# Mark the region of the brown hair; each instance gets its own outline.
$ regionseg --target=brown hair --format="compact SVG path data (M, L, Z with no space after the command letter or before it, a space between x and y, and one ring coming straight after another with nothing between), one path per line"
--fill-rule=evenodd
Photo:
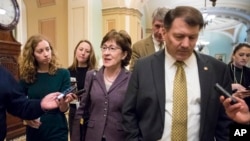
M51 60L49 64L49 69L48 73L53 76L56 72L59 66L59 63L57 62L57 58L55 54L55 52L51 44L47 38L45 36L38 34L39 35L34 35L29 38L25 44L23 49L19 57L19 62L20 78L22 79L27 83L32 83L36 80L35 76L37 72L38 63L35 58L34 53L35 49L40 42L44 40L48 42L51 50Z
M239 43L234 46L234 49L232 54L231 59L229 63L232 63L233 61L233 55L235 55L235 53L239 50L244 47L250 48L250 44L246 42L244 43Z
M195 8L194 8L190 6L179 6L174 9L169 10L166 15L164 19L164 27L167 29L171 28L173 21L177 18L183 18L186 23L190 26L195 26L199 25L199 29L202 29L204 25L204 22L203 17L200 11Z
M124 67L128 65L131 58L132 52L131 45L132 41L131 43L131 38L129 34L124 30L120 30L118 33L116 30L113 29L107 33L103 38L102 42L101 43L101 47L106 41L110 40L114 40L116 43L116 44L120 46L123 52L127 52L127 55L125 59L121 61L121 66Z
M69 68L71 70L77 70L78 62L77 58L76 57L76 53L77 49L81 43L85 42L85 43L89 44L90 48L91 48L90 55L87 61L88 70L95 69L96 69L97 63L94 50L92 45L90 41L86 40L80 40L75 47L74 52L74 58L73 62Z

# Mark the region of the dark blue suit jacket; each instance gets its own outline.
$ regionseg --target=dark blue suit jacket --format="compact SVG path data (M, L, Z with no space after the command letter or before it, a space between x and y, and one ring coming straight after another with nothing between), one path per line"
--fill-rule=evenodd
M17 116L23 119L33 119L37 118L43 114L44 113L41 108L40 104L40 100L28 100L18 83L13 77L6 69L1 66L0 67L0 131L0 141L3 141L6 135L6 111L15 116Z
M152 55L137 61L130 80L123 107L123 124L126 134L127 132L126 140L131 141L136 141L140 140L145 141L155 141L161 138L164 130L165 110L165 77L164 68L165 50L157 52ZM228 127L231 121L227 118L222 105L219 100L219 95L214 88L214 84L218 82L220 84L230 92L231 92L231 81L227 65L209 56L195 53L197 60L199 75L201 94L200 111L201 109L200 118L200 123L196 126L200 126L199 139L201 141L213 141L215 137L217 141L228 141L229 133Z

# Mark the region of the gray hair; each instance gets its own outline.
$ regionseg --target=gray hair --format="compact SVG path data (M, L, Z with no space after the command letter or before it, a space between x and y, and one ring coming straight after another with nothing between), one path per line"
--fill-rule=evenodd
M155 9L152 15L152 22L157 21L155 20L163 21L166 14L166 13L170 10L165 7L161 7L156 9Z

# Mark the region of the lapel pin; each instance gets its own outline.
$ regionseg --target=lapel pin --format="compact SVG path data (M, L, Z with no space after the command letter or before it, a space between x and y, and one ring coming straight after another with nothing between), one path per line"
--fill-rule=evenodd
M204 67L204 70L208 70L208 67Z

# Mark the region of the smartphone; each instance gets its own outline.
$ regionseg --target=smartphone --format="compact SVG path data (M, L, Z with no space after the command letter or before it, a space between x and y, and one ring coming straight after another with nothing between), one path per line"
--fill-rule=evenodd
M217 83L215 85L215 89L226 98L229 98L229 96L232 100L230 104L234 104L237 103L237 100L233 97L232 96L230 93L225 90L222 86Z
M250 86L249 85L246 89L246 90L250 90Z
M68 94L74 91L74 89L75 91L77 87L75 86L71 86L71 87L62 92L60 95L58 95L57 99L60 99L64 97Z
M87 90L84 89L82 89L77 91L74 93L78 96L85 92Z

